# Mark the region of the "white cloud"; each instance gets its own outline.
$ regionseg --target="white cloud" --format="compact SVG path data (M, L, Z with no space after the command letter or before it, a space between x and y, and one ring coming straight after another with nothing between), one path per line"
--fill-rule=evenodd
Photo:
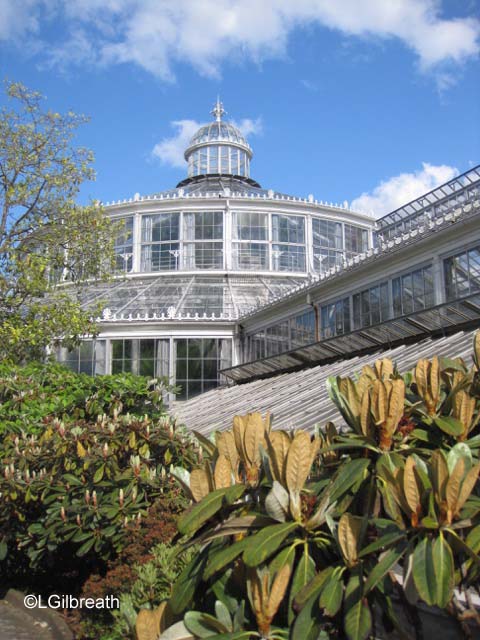
M231 123L235 126L242 132L245 137L252 135L260 135L263 131L263 123L261 117L254 119L246 118L239 121L231 120Z
M188 145L190 140L196 131L206 123L201 123L194 120L185 119L185 120L172 121L171 125L177 130L173 136L165 138L155 145L152 151L152 155L163 163L176 168L181 168L185 166L184 152ZM262 122L261 118L252 119L246 118L238 122L230 121L246 136L260 134L262 131Z
M69 61L73 64L92 61L92 50L97 64L133 63L165 80L173 80L175 64L188 63L204 75L219 76L224 60L235 61L242 57L257 61L285 55L289 37L295 29L316 24L337 31L346 36L367 39L398 39L417 56L421 69L426 71L445 63L460 63L479 53L480 21L474 18L442 18L440 0L309 0L181 0L44 0L0 0L0 39L14 39L29 34L42 40L44 51L55 50L51 64ZM55 21L63 23L57 32L66 33L65 41L47 41L45 26ZM72 33L82 33L80 53L68 43ZM89 43L84 43L83 34L88 34Z
M446 165L432 165L428 163L422 163L422 168L412 173L403 173L380 183L371 193L364 193L351 202L351 209L368 213L372 213L377 217L393 211L453 178L458 174L458 170L454 167Z
M192 120L179 120L171 123L177 130L176 134L171 137L164 139L155 145L152 151L152 155L157 158L163 163L175 167L184 167L185 163L183 154L191 138L202 124Z

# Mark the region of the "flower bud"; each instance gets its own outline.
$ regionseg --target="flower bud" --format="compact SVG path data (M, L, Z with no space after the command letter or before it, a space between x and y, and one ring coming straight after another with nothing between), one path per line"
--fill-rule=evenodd
M122 487L119 491L119 503L120 507L123 507L124 503L124 493Z
M90 503L90 493L88 489L85 492L85 501L87 505Z

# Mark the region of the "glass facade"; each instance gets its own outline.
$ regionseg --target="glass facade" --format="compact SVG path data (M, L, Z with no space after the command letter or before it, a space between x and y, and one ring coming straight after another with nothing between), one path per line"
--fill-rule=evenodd
M272 269L275 271L297 271L301 272L306 271L305 246L305 218L301 216L281 215L275 213L272 217Z
M368 231L355 226L324 219L312 218L312 244L307 246L307 216L254 211L236 211L232 213L231 233L227 234L224 211L209 211L191 212L173 211L164 213L141 215L139 223L140 242L135 242L133 216L127 216L115 242L116 264L116 273L130 273L137 269L142 273L189 270L222 270L226 268L225 254L231 253L230 269L245 271L306 272L313 266L315 272L324 273L334 266L342 265L344 258L351 256L361 249L368 247ZM344 251L343 230L344 225L346 234L348 251ZM134 260L138 245L140 253L139 261Z
M447 258L444 261L444 274L447 301L463 297L476 292L480 291L480 245Z
M127 273L131 271L133 266L133 216L123 218L119 222L120 228L117 232L114 244L115 260L115 270L119 273Z
M430 307L434 305L434 296L433 273L432 266L430 265L412 271L392 280L393 313L395 317L404 315Z
M368 250L368 230L349 224L344 224L345 242L345 247L346 257L349 258L357 254L362 253Z
M333 221L320 219L312 219L313 246L313 263L315 271L323 274L333 267L341 266L343 258L343 242L342 223Z
M116 374L124 372L151 377L164 377L175 381L176 386L182 387L176 397L178 399L187 399L195 395L216 387L221 381L220 369L232 366L232 339L216 338L166 338L155 339L110 339L111 363L111 373ZM56 358L74 371L93 375L107 373L105 356L107 340L85 341L76 349L70 352L60 348ZM174 354L170 362L170 353Z
M58 349L56 355L57 360L72 370L78 373L84 373L89 375L106 374L106 340L86 340L81 343L79 347L70 351L64 348Z
M186 400L196 395L217 387L220 381L220 370L231 365L231 340L227 340L215 338L187 338L174 340L175 358L175 375L176 385L182 388L176 396L177 400Z
M191 213L184 214L184 265L186 269L223 269L223 212L209 212Z
M320 332L321 338L328 338L342 334L347 333L351 330L350 313L350 297L346 297L342 299L326 305L322 306L320 315L321 323L321 328Z
M141 271L146 272L179 269L180 214L176 212L145 216L142 216L141 237Z
M290 324L290 348L292 349L315 342L316 337L315 332L315 313L312 309L291 319Z
M389 318L389 311L390 307L389 302L388 281L371 287L353 295L353 323L354 329L358 329L376 324L385 321Z
M188 158L188 173L189 177L210 174L236 175L244 177L249 177L250 171L250 161L247 152L242 149L233 146L222 144L201 147L191 153Z

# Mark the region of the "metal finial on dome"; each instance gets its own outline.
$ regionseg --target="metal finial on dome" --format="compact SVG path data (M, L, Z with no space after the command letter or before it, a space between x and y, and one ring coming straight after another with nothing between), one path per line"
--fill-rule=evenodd
M218 123L222 120L222 117L226 112L223 107L223 104L220 100L218 96L217 95L217 100L215 105L211 113L215 118Z

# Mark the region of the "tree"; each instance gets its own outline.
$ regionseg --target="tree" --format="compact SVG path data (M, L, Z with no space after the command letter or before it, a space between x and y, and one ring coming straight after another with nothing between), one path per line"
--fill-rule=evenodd
M99 310L95 308L82 308L81 302L84 283L107 278L112 271L114 229L98 202L93 202L86 206L76 205L76 199L83 181L94 179L92 151L74 145L74 138L78 127L88 121L86 117L70 112L63 115L43 108L41 95L16 82L5 82L9 105L2 109L0 119L0 357L20 360L41 357L47 346L73 346L79 342L80 336L95 333L94 319Z

